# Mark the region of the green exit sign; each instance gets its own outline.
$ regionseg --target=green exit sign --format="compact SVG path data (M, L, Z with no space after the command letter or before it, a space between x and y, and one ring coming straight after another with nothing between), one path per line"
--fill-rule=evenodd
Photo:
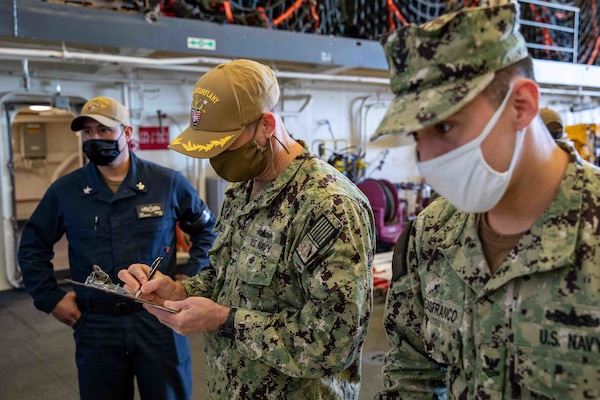
M198 38L188 37L187 40L187 47L191 49L212 50L212 51L216 50L216 42L214 39Z

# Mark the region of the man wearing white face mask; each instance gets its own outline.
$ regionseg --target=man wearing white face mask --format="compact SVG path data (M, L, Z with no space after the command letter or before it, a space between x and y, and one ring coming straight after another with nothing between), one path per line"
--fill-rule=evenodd
M600 207L600 171L580 158L575 150L564 143L554 141L539 116L539 92L523 37L519 34L516 5L506 4L500 6L465 9L419 26L409 25L392 32L381 39L391 68L391 86L396 96L372 140L390 133L415 138L419 171L441 197L428 206L399 240L394 254L392 283L388 292L384 323L391 349L383 366L384 388L377 399L452 399L565 399L600 398L600 270L600 235L597 211Z

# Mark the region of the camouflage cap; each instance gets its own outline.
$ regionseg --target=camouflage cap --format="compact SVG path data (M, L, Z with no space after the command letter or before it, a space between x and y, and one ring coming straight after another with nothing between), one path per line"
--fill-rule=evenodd
M458 111L486 88L494 77L494 72L517 62L528 56L525 40L519 32L517 5L510 3L501 6L468 8L442 16L419 26L413 24L399 28L382 37L381 41L390 67L391 88L395 95L384 117L370 140L389 134L408 134L441 121ZM408 138L400 144L413 143L412 139Z
M196 83L192 97L189 127L174 139L168 147L173 150L195 158L211 158L219 154L229 147L241 134L247 125L259 119L264 113L273 109L279 100L280 92L275 73L270 67L251 60L239 59L229 62L220 64L200 77Z

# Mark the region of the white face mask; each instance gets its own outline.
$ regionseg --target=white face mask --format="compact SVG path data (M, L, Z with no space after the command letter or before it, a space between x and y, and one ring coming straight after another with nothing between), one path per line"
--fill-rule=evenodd
M480 145L493 129L504 110L512 91L512 86L499 107L478 137L460 147L440 156L424 162L417 162L418 169L429 185L442 196L461 211L478 213L489 211L500 201L506 190L523 144L525 129L516 132L516 140L511 162L507 171L499 172L491 168L485 160L482 153Z

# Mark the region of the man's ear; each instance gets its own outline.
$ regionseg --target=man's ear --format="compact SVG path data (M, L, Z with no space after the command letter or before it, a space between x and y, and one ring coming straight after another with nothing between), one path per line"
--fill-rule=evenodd
M515 113L515 126L516 130L520 130L529 125L534 118L536 118L539 112L539 87L535 82L529 79L524 78L515 80L513 90Z
M265 112L259 122L259 128L263 130L265 137L269 138L275 133L276 125L276 115L270 112Z
M131 126L125 126L124 129L126 141L128 142L131 140L133 133L133 127Z

